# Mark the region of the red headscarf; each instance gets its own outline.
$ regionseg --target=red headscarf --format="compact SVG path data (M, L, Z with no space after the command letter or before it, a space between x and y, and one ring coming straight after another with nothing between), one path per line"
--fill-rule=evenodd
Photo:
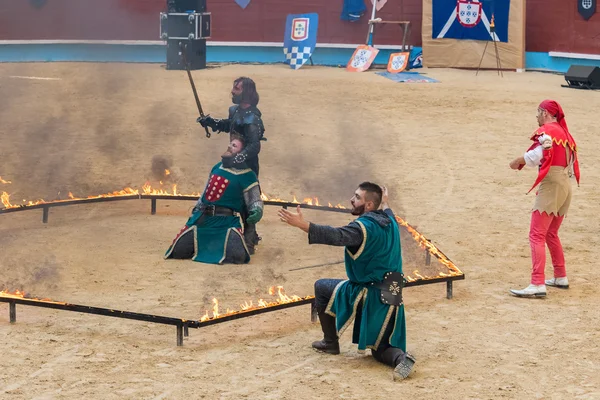
M565 130L569 137L571 139L565 119L565 115L560 105L556 101L552 100L545 100L540 103L539 108L546 110L550 114L557 119L557 121L561 127ZM572 144L575 144L574 140Z
M572 145L574 150L573 154L575 158L573 166L573 171L575 175L577 183L579 184L580 174L577 152L577 148L575 140L571 135L566 124L565 115L560 104L553 100L545 100L540 103L539 108L545 110L557 119L558 124L563 128L569 141ZM541 168L540 173L537 180L532 188L536 186L546 174L550 166L550 165L547 161Z

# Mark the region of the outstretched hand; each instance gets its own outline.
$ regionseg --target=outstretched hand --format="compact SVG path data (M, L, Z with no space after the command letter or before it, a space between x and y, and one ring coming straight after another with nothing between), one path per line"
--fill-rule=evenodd
M310 224L304 218L300 206L297 206L297 213L293 213L286 209L282 208L278 213L281 221L298 228L304 230L302 231L308 232Z
M388 190L386 186L381 186L382 191L381 208L383 210L385 210L389 208L388 201Z

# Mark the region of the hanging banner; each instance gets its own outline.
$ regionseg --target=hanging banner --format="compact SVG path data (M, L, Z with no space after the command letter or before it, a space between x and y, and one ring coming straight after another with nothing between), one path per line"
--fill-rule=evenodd
M584 20L588 20L593 16L596 11L596 0L577 0L578 2L578 11L580 14L584 19Z
M467 40L492 40L502 42L508 42L508 32L510 5L510 0L432 0L432 37L436 39L449 38ZM490 22L493 17L495 24L495 29L491 29Z
M236 4L237 4L243 9L245 9L249 4L251 0L235 0Z
M306 14L288 15L286 21L286 25L283 50L286 60L285 62L289 64L292 69L298 69L308 61L315 49L317 40L318 18L318 14L314 13Z
M387 2L387 0L377 0L376 7L376 11L380 11Z

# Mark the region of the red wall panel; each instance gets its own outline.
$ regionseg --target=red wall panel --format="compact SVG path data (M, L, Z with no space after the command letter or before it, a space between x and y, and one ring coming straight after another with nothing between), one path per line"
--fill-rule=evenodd
M32 6L28 0L0 0L0 40L71 39L100 40L159 40L159 21L158 14L166 9L166 0L48 0L44 6L38 9ZM208 0L207 9L212 13L213 31L211 41L239 41L282 42L285 29L285 21L288 14L317 12L320 18L318 39L319 43L364 43L366 38L369 12L358 22L352 23L339 19L344 0L253 0L244 10L232 0ZM377 15L385 20L396 20L407 19L413 22L411 45L420 45L421 0L390 0ZM402 39L400 27L396 26L386 26L378 29L375 40L377 44L400 44ZM364 0L370 9L369 0ZM402 15L402 9L407 13Z
M159 26L158 13L166 9L166 0L47 0L45 5L39 9L32 6L29 0L0 0L0 40L69 39L108 40L159 40ZM370 11L358 22L352 23L340 20L343 0L253 0L244 11L232 0L208 0L208 8L213 18L213 33L211 41L241 41L282 42L287 14L317 12L320 18L318 39L319 43L365 43ZM526 51L558 51L600 54L600 15L596 14L588 21L584 21L577 12L577 2L573 0L527 0ZM390 0L377 15L385 20L408 20L412 22L412 32L409 44L421 46L422 0ZM375 37L375 44L399 44L403 35L398 25L379 25ZM368 10L370 0L365 0Z
M577 1L571 0L527 0L526 11L526 50L538 52L558 51L578 53L600 54L600 12L596 14L586 22L577 11Z

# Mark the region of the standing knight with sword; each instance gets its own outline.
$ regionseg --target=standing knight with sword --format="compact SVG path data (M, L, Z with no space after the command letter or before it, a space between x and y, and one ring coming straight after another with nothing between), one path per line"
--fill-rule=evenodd
M240 77L234 81L231 92L233 105L229 109L229 115L227 119L214 119L210 115L198 117L197 121L205 130L209 127L215 132L227 132L240 135L244 138L246 145L243 151L235 155L232 161L233 166L245 164L254 171L258 178L259 172L259 162L258 155L261 149L261 140L267 140L263 137L265 128L261 119L262 115L257 106L259 99L259 95L256 89L256 83L249 77ZM254 248L260 240L257 233L255 224L244 222L244 232L245 240L251 254L255 253Z

